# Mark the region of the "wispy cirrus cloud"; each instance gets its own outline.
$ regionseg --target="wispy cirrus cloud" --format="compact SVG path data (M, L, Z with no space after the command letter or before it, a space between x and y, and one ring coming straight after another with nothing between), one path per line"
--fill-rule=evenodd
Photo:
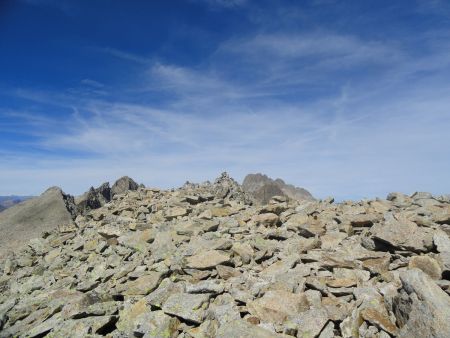
M389 62L393 59L398 60L400 56L400 52L386 42L378 41L365 41L354 36L344 35L339 35L334 33L318 32L303 34L288 34L284 33L274 34L259 34L249 39L239 39L230 41L224 44L221 50L225 52L244 54L252 58L263 57L277 57L285 59L297 59L311 57L340 59L343 58L353 62Z
M91 50L96 51L110 55L119 59L132 62L144 65L149 64L153 61L149 58L148 58L129 52L114 48L108 47L91 47Z

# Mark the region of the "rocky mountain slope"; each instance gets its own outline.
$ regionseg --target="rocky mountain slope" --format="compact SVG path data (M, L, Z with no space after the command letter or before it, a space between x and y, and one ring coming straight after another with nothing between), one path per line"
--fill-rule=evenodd
M72 197L63 193L61 189L56 187L52 187L45 191L41 196L24 201L9 208L0 213L0 257L8 250L16 248L29 240L38 236L43 232L52 230L57 226L65 224L72 223L75 216L75 205Z
M67 226L73 224L76 216L90 211L99 208L107 203L117 194L124 193L129 190L138 190L138 184L128 177L124 176L116 181L111 189L108 182L103 184L95 190L92 186L89 191L77 198L65 193L58 187L52 187L39 196L31 199L27 199L19 204L13 206L6 211L0 214L0 258L9 250L20 247L32 238L36 237L43 232L54 230L58 226Z
M446 197L434 197L426 193L417 193L411 196L394 193L385 199L335 204L331 199L322 201L299 201L276 195L265 205L251 205L247 195L236 182L224 174L213 183L191 184L170 191L140 187L136 190L117 194L101 207L77 216L73 225L61 227L30 241L25 249L9 255L0 265L0 337L227 337L450 337L450 200Z
M256 174L250 174L245 177L242 184L243 190L251 196L253 201L260 204L267 204L273 196L285 196L295 200L312 200L314 199L310 192L303 188L299 188L289 184L287 184L280 178L274 180L263 174L258 173Z

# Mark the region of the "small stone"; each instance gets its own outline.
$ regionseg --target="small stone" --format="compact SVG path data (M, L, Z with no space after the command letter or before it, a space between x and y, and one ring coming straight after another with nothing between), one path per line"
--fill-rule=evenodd
M276 226L279 222L279 218L277 214L271 213L263 213L265 214L261 214L253 216L251 220L255 225L260 226L266 226L271 227Z
M111 238L118 237L121 235L121 231L117 227L109 226L105 226L97 231L100 235L107 239Z
M219 294L224 292L224 285L218 281L216 280L207 280L205 281L201 281L195 284L187 284L185 289L187 293L196 294L200 293L204 293Z
M241 257L243 263L246 264L250 263L251 260L254 255L254 251L250 244L246 243L234 243L231 249L233 252Z
M217 264L216 269L221 279L227 280L230 278L234 277L238 277L242 274L239 271L231 267L223 265L218 265Z
M361 314L362 318L372 324L378 327L391 334L391 335L395 335L397 331L397 328L391 321L387 316L372 308L362 309Z

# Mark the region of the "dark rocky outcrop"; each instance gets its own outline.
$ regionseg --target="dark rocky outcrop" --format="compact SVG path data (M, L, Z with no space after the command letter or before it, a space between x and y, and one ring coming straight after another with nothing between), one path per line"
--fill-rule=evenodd
M76 198L76 203L78 210L79 214L85 214L90 211L101 207L112 200L114 196L125 193L129 191L133 191L138 190L139 186L134 180L127 176L119 178L110 188L109 182L105 182L97 188L92 187L86 192L82 195Z
M107 181L97 188L92 187L85 193L81 196L77 197L75 201L78 209L78 213L84 214L90 211L101 207L110 201L111 201L112 195L110 186Z
M314 200L314 199L310 192L303 188L299 188L289 184L287 184L280 178L274 180L263 174L258 173L256 174L250 174L245 177L242 186L243 190L247 193L252 196L253 200L260 204L267 204L273 196L285 196L295 200Z

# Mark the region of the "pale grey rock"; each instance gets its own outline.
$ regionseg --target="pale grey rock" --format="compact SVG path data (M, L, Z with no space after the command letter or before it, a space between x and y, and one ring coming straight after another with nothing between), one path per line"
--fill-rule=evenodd
M159 308L161 308L163 303L169 298L172 294L183 293L185 289L184 283L175 283L169 278L165 278L160 284L157 289L152 292L146 297L146 301L150 304Z
M210 303L208 310L208 317L212 317L220 326L228 322L236 320L241 318L238 306L235 303L233 297L229 294L223 294L215 298L214 302Z
M234 321L228 322L220 326L217 332L216 338L228 338L232 337L241 338L248 337L269 338L273 338L290 337L288 336L279 334L269 331L257 326L253 325L243 319L239 319Z
M182 318L186 321L195 324L199 324L205 319L206 313L205 309L209 302L210 296L205 294L198 294L180 293L170 295L164 303L161 309L167 314L175 316Z
M117 291L125 295L146 295L155 290L158 286L164 276L162 272L151 271L140 277L135 280L130 281L124 284L117 287Z
M433 240L434 244L436 247L438 252L442 253L445 252L449 252L450 254L450 239L448 235L443 231L441 230L437 230L433 235Z
M433 279L437 280L441 279L442 271L442 270L438 262L433 258L429 256L424 255L422 256L417 256L411 257L410 261L409 262L409 268L417 268L423 271L424 272Z
M319 336L317 337L322 338L333 338L335 337L334 330L334 326L335 326L333 322L328 322L328 323L325 327L321 332ZM387 338L390 336L388 334L388 337L384 337Z
M301 312L306 310L310 307L305 294L295 294L291 292L287 292L282 290L275 290L273 291L269 291L262 297L248 303L247 307L250 313L258 317L261 321L282 324L291 314Z
M137 321L135 321L135 325L133 329L134 336L141 336L144 338L162 337L166 338L178 337L178 327L180 323L178 319L167 315L162 311L149 311L140 315Z
M224 284L217 280L206 280L193 284L186 284L185 289L187 293L195 294L208 293L215 294L219 294L224 292Z
M450 336L450 297L435 284L430 277L417 268L400 273L400 277L402 284L402 288L399 294L394 301L394 310L400 330L397 337L425 337L442 338Z
M203 269L212 269L219 265L231 262L230 261L230 256L226 253L215 250L204 250L193 256L187 258L186 263L186 268L198 269L202 270Z
M387 216L386 221L374 225L370 230L372 234L374 241L378 242L380 247L386 246L402 250L417 252L425 252L431 249L432 245L433 235L430 229L419 227L413 222L409 220L402 214L391 214Z
M307 337L313 338L318 337L323 328L325 327L329 320L329 316L325 308L313 308L311 309L294 315L289 318L289 322L295 324L296 330L297 332L296 336L300 338Z

